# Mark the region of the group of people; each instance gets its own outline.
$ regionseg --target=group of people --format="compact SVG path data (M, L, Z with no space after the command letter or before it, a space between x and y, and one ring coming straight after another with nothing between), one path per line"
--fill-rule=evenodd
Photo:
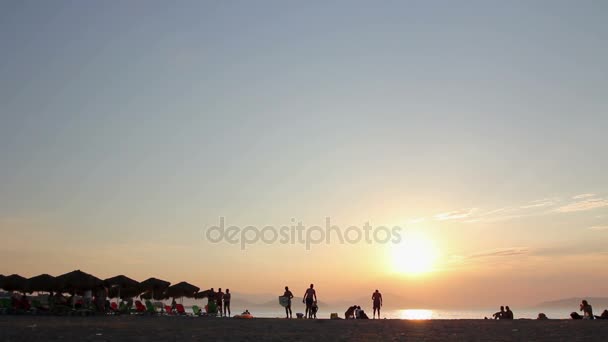
M600 316L594 316L593 313L593 309L591 305L589 304L587 300L582 300L582 301L579 306L579 311L583 311L583 315L581 315L577 312L572 312L570 316L571 316L572 319L590 319L588 320L597 319L608 319L608 310L604 310Z
M305 313L303 317L313 319L311 318L316 318L316 314L318 310L318 306L317 301L316 292L314 288L314 284L310 284L309 288L305 292L302 301L306 306ZM285 286L285 290L283 296L286 301L285 309L286 317L288 319L292 318L292 309L291 307L294 296L292 292L290 291L288 286Z
M226 289L225 294L220 287L216 293L212 287L208 298L210 303L215 303L217 310L217 312L220 317L224 316L225 317L231 317L231 310L230 306L231 298L231 294L229 289Z
M314 288L314 284L310 284L309 288L306 289L302 301L306 305L303 317L310 319L315 318L318 310L318 304L316 292ZM345 313L345 319L369 319L369 318L359 305L350 306ZM382 295L377 288L371 297L373 305L373 318L375 318L377 313L379 319L380 317L380 311L383 304L382 299ZM286 318L292 318L292 310L291 306L294 296L292 292L290 291L288 286L285 286L285 290L282 297L286 300L285 307Z
M512 320L514 319L514 315L509 306L500 306L500 311L497 312L492 315L495 320Z

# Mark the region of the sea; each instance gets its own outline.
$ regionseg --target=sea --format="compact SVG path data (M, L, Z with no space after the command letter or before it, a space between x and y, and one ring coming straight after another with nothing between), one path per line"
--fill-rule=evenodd
M492 315L499 309L451 310L433 309L411 308L409 309L390 309L381 311L383 319L429 320L434 319L483 319L486 317L492 320ZM515 319L536 319L539 313L543 313L550 319L570 319L570 313L577 310L565 308L561 309L555 308L539 308L518 310L512 307ZM280 306L276 309L266 308L246 308L254 317L265 318L284 318L284 311ZM331 313L337 313L340 318L343 318L346 308L329 308L325 311L321 307L317 313L317 318L330 318ZM240 314L241 310L232 309L231 315ZM293 317L295 318L298 312L304 312L301 310L293 310ZM372 319L372 311L365 310L367 315ZM191 310L187 306L186 310Z

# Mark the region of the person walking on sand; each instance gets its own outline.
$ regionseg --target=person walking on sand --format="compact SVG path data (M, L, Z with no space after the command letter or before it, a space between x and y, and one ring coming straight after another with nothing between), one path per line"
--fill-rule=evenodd
M373 294L372 293L373 309L373 317L375 320L376 310L378 313L378 317L380 320L380 311L382 304L383 306L382 300L382 296L378 289L377 288Z
M223 297L224 313L224 315L225 317L231 317L230 305L231 297L230 290L226 288L226 292ZM226 316L226 311L229 314Z
M285 291L283 295L283 296L287 298L287 305L285 306L286 318L290 319L292 316L291 301L293 297L294 297L292 293L289 289L288 286L285 286Z
M224 296L224 294L221 289L222 288L218 288L218 292L216 294L216 301L217 311L219 316L222 317L223 312L222 309L222 303Z
M305 317L312 319L312 308L314 301L317 301L316 291L314 289L314 284L310 284L310 286L306 291L302 302L306 304L305 315Z

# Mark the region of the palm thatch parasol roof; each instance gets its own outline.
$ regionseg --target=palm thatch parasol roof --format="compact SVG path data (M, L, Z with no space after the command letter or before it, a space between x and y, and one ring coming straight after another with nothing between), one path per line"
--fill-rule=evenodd
M26 289L26 285L27 279L19 275L15 274L9 276L7 276L3 279L2 284L2 288L7 291L11 292L13 291L24 292Z
M41 292L49 292L57 290L57 285L56 278L50 275L46 274L42 274L37 276L30 278L26 281L26 290L31 293L36 291Z
M140 296L143 299L150 299L155 298L153 299L160 300L165 299L164 291L170 286L170 282L155 278L150 278L140 283L140 289L146 292Z
M201 291L196 293L194 296L195 299L212 298L214 297L215 293L212 288L207 290Z
M186 282L181 282L171 286L167 289L165 293L167 297L171 297L175 298L180 297L185 297L192 298L199 290L199 288L193 285Z
M76 270L71 272L61 275L56 278L58 289L62 291L71 292L90 290L103 286L103 281L100 279L90 274L83 272L79 270Z
M104 280L104 284L110 289L108 294L110 298L131 298L139 295L142 291L140 287L140 283L134 280L123 275L120 275L110 278Z

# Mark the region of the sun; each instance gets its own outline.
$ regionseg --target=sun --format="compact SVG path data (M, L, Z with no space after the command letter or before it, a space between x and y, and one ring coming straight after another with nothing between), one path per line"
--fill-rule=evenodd
M438 254L438 252L432 241L423 235L417 234L410 234L405 236L402 242L392 246L392 257L393 268L395 272L412 276L428 273L433 271Z

